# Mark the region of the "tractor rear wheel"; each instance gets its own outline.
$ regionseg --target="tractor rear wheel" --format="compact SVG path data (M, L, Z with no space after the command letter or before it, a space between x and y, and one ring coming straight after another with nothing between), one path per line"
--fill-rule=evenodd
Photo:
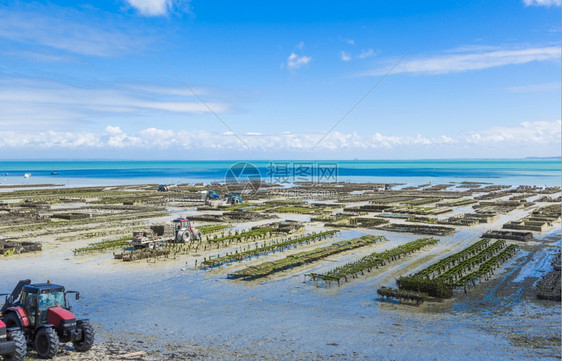
M76 351L81 352L85 352L89 350L93 346L94 342L94 329L90 324L86 322L82 322L78 321L77 325L77 329L81 329L82 333L82 340L72 341Z
M202 240L202 236L203 236L201 231L197 230L195 234L195 239L199 241Z
M55 357L58 351L59 347L59 339L53 328L46 327L40 329L37 333L35 339L35 349L41 358L51 358Z
M190 241L191 239L191 232L188 230L186 230L182 235L182 242L186 243Z
M7 340L13 340L15 343L15 351L11 354L2 356L4 361L24 361L27 351L27 343L25 337L21 331L17 330L18 331L9 332L7 336Z

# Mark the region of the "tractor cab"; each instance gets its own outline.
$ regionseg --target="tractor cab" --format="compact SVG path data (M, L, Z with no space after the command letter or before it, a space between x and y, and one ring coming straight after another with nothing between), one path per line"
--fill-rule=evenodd
M176 232L182 229L192 228L191 227L191 222L186 218L178 218L174 220L173 221L174 229Z
M69 311L70 307L67 306L66 294L64 286L47 283L38 283L24 286L20 298L19 305L24 308L31 324L37 326L49 323L53 323L53 318L73 319L75 321L74 317L69 315ZM76 294L76 299L79 299L79 293L74 291L69 291ZM50 312L48 311L53 308L57 308Z

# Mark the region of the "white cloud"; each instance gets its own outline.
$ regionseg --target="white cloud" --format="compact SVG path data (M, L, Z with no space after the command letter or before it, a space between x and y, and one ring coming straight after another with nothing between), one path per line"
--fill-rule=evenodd
M290 69L297 69L302 67L310 62L312 58L309 56L300 56L294 53L291 53L287 60L287 67Z
M464 147L471 147L476 150L486 147L499 147L507 151L519 150L526 146L528 150L535 146L541 146L553 155L560 151L561 134L561 121L551 122L544 121L524 122L518 125L506 127L496 126L455 136L445 135L430 137L421 134L413 135L385 135L380 133L366 134L332 132L316 147L317 151L340 151L345 150L358 151L389 150L393 151L407 149L418 154L425 149L456 149ZM246 149L233 132L211 132L202 130L166 129L148 128L130 135L117 126L107 126L103 132L30 132L0 131L0 149L35 148L87 149L94 148L152 150L183 150L238 151ZM298 133L285 132L278 134L247 133L239 135L250 147L254 151L276 154L281 152L308 151L325 134L319 133Z
M21 50L13 51L15 50L9 51L4 51L0 50L2 54L11 57L16 57L20 59L28 59L37 62L47 63L54 62L59 62L68 61L72 59L72 58L68 56L56 55L51 52L45 51L35 51Z
M29 132L0 131L0 139L3 143L0 148L23 148L28 147L51 148L71 149L78 148L99 148L104 145L102 138L99 134L88 132L59 132L49 131L33 133Z
M148 16L164 16L168 14L173 8L182 8L181 1L175 0L125 0L128 4L136 9L141 15ZM184 6L182 10L187 11L189 7Z
M304 46L304 42L302 41L300 41L295 47L299 49L302 49Z
M442 52L447 53L470 53L483 52L497 50L501 50L501 47L497 46L487 45L479 45L470 44L466 45L463 45L450 49L445 50Z
M521 93L540 92L544 91L557 90L561 88L561 84L558 82L552 82L554 83L533 84L520 86L508 87L504 89L508 91L516 93Z
M527 6L544 6L548 7L553 6L561 6L562 1L560 0L523 0L524 4Z
M154 143L152 143L155 148L164 148L168 147L173 146L177 144L176 133L171 130L164 130L153 128L149 128L139 132L139 139L152 139Z
M129 136L122 131L119 126L106 126L105 132L107 135L106 143L108 147L115 148L123 148L127 146L131 147L138 146L140 142L140 138L135 136Z
M351 59L351 55L348 53L344 51L341 51L340 56L341 54L341 60L344 61L350 61Z
M502 127L496 126L477 132L471 132L462 137L466 143L471 144L506 143L515 146L523 144L560 144L561 140L562 124L560 120L552 122L545 121L529 122L524 122L516 126L508 127Z
M377 148L386 148L390 149L403 146L409 146L438 145L456 143L454 139L444 135L438 137L428 138L430 137L425 137L420 134L413 136L385 136L377 133L370 137L370 141L372 142L372 147Z
M151 93L170 96L192 96L194 92L200 96L211 95L211 90L207 88L201 87L196 87L190 86L193 92L189 89L185 87L170 87L157 85L135 84L123 84L121 87L131 89L134 91L139 91L142 93Z
M350 61L353 59L351 58L360 59L365 59L372 56L376 55L376 52L372 49L368 48L370 49L362 49L360 53L356 55L353 56L349 53L345 51L340 52L342 62L343 61Z
M39 45L60 51L83 55L106 56L116 55L141 49L149 42L150 36L124 26L119 16L104 16L103 26L95 22L98 13L89 13L81 12L75 9L59 7L51 4L47 5L36 4L32 5L21 5L10 9L0 7L0 37L13 41L25 44ZM39 56L43 50L39 48L35 56ZM21 50L25 54L29 54L29 50ZM52 58L55 54L47 54Z
M372 49L362 49L361 53L357 55L357 58L360 59L364 59L375 55L375 51Z
M49 129L64 129L79 122L120 116L142 116L148 112L163 115L171 113L182 114L197 114L208 113L209 109L183 87L168 87L144 85L115 84L110 87L102 86L88 88L61 83L23 79L0 79L0 128L7 128L11 130L31 128L38 126ZM213 101L213 96L208 89L201 89L201 93L206 93L205 99L210 108L217 113L225 113L232 110L229 104Z
M172 0L126 0L131 6L138 10L141 15L151 16L155 16L166 15L172 4Z
M393 72L397 73L434 74L441 74L474 70L480 70L495 67L527 63L541 61L552 61L560 59L561 51L560 47L540 47L520 49L503 49L486 51L462 52L425 58L407 59L399 64ZM386 73L389 69L379 69L366 73L363 75L378 75Z

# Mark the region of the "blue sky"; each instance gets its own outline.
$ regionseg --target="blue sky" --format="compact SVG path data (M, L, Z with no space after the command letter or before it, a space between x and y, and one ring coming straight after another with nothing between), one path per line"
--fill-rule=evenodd
M369 159L490 158L540 156L560 156L561 143L560 0L450 1L352 1L348 2L304 1L263 2L259 1L115 0L90 2L74 1L26 2L0 0L0 159Z

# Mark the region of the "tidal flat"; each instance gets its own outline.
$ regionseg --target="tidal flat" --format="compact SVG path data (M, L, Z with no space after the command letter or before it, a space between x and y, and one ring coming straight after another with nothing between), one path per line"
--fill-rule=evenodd
M75 353L69 345L61 348L57 360L104 360L125 359L158 360L256 360L484 360L560 360L560 282L546 282L560 277L560 187L494 185L475 182L412 185L363 183L296 184L290 191L270 183L256 193L241 193L242 203L228 204L220 200L205 203L205 193L211 189L222 195L236 190L221 184L182 184L159 193L157 184L81 187L53 185L5 188L0 193L0 238L3 248L1 290L8 293L20 279L28 278L35 282L52 281L80 291L83 299L72 303L76 316L90 319L96 330L96 345L89 353ZM161 242L142 256L126 260L115 255L133 251L128 243L134 232L148 230L151 225L167 223L178 217L188 217L203 234L203 238L183 243ZM451 294L441 298L423 289L399 289L397 279L426 274L432 266L446 259L456 260L428 276L428 282L442 281ZM382 287L397 290L396 297L381 297L376 291ZM465 257L463 252L487 238L487 244ZM423 300L418 305L401 296L414 292ZM506 249L514 250L504 259L496 259ZM468 259L472 260L470 267L456 267ZM552 299L538 299L540 293L552 295ZM38 358L31 349L28 358ZM240 273L249 277L231 277ZM24 247L29 242L36 247Z

